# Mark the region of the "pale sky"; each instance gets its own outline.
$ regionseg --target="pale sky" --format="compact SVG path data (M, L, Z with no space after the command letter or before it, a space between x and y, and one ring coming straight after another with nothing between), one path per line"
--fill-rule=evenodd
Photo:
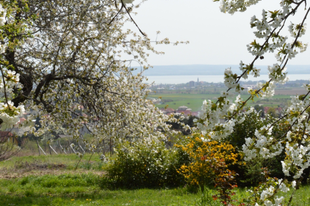
M254 15L261 19L262 8L269 10L273 10L279 8L278 4L279 0L264 0L250 8L245 12L232 15L221 13L219 7L221 3L210 0L148 0L142 4L140 8L136 10L138 13L134 18L140 27L152 40L156 40L156 31L162 31L158 38L159 39L167 37L172 41L190 41L190 44L184 45L172 46L168 45L156 46L157 50L164 51L166 55L151 55L148 62L152 65L172 65L195 64L217 64L234 65L239 64L241 59L245 63L250 63L254 57L247 52L246 45L254 40L254 36L253 31L250 27L250 18ZM288 64L310 65L310 48L305 52L300 54ZM273 65L276 61L273 55L268 54L264 60L257 61L257 65ZM310 31L308 31L303 39L305 43L310 43ZM301 19L301 16L296 15L296 19ZM138 32L136 28L130 27L134 30ZM139 2L139 0L135 0L133 3ZM307 21L309 26L309 18Z

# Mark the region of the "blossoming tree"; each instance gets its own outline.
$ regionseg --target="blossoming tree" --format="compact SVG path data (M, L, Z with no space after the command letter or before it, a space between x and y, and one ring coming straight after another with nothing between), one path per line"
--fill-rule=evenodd
M256 96L262 98L273 96L276 83L285 83L288 79L285 71L288 61L296 56L299 52L303 52L306 48L307 44L302 43L301 38L305 33L305 23L310 10L307 0L279 0L279 9L274 11L267 11L263 10L261 18L254 16L251 19L250 24L251 28L255 29L254 34L256 39L247 46L249 51L253 56L253 61L249 63L240 62L240 74L233 74L230 68L226 69L225 74L225 84L228 90L214 102L209 100L204 102L202 108L204 112L200 114L200 118L196 123L204 135L208 136L212 139L223 141L232 133L236 124L241 124L244 118L236 118L236 115L240 114L248 101L253 100ZM242 147L242 152L246 161L254 159L258 157L267 159L280 155L284 150L286 155L282 162L282 168L285 176L292 177L292 185L283 180L272 180L261 189L258 198L254 200L256 205L283 205L283 197L279 197L275 194L280 190L285 192L289 190L290 185L294 188L300 181L304 170L310 166L310 145L309 138L310 126L309 122L310 118L310 102L309 97L310 89L309 85L305 85L305 94L300 96L292 97L291 102L284 115L273 122L256 130L253 136L239 137L245 139L245 143ZM242 100L239 95L234 102L229 101L227 97L232 89L238 93L245 89L240 85L240 80L248 78L248 75L259 76L260 69L255 67L255 64L258 59L264 59L264 55L269 52L275 54L275 64L269 67L269 79L264 83L259 83L255 89L248 89L249 96L246 100ZM222 12L231 14L244 11L250 6L257 4L260 0L214 0L222 2L220 8ZM275 137L273 131L275 124L283 124L283 135ZM303 13L303 17L297 23L292 18L296 12ZM287 37L284 33L285 28L287 28L291 36ZM224 123L219 120L226 119Z
M15 97L14 92L20 90L22 86L19 81L20 74L15 71L11 65L4 59L5 51L9 49L16 48L23 40L27 36L27 32L25 32L25 28L23 24L16 24L12 19L15 15L23 10L27 10L28 9L26 5L22 8L18 8L17 2L13 1L6 2L0 3L0 73L0 88L1 92L0 107L0 129L3 130L11 129L12 127L20 121L20 117L25 111L24 104L14 105L12 101ZM0 147L0 160L3 160L15 154L17 151L13 142L8 141L8 138L13 134L4 132L3 134L7 134L9 136L1 138ZM12 41L12 36L18 36L20 37ZM23 20L27 22L27 18ZM10 32L5 33L6 30Z
M150 39L142 32L138 31L138 34L130 30L124 30L123 24L128 21L135 23L131 16L134 5L128 0L115 1L111 0L89 0L73 1L53 0L49 1L41 0L5 0L1 2L3 8L9 8L14 4L15 10L9 13L2 9L1 18L1 46L0 65L2 73L2 88L4 89L5 99L1 104L1 127L8 127L14 125L18 120L18 115L24 112L24 104L27 111L33 111L20 126L31 123L36 117L40 118L41 128L36 131L34 126L31 131L38 136L47 131L56 131L73 136L79 140L81 128L87 128L99 141L106 140L124 139L128 137L158 139L166 137L157 129L165 130L169 128L165 123L169 118L160 112L146 97L149 91L147 85L143 82L144 78L141 73L132 75L131 61L139 62L143 72L147 67L146 59L149 52L159 53L152 47ZM9 25L21 25L20 30L13 30ZM167 39L156 43L167 43ZM95 146L89 144L91 151Z

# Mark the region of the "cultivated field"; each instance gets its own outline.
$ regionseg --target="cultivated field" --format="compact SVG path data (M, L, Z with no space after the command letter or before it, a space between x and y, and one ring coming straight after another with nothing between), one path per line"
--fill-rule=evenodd
M214 100L220 95L218 94L182 94L176 93L174 94L160 94L152 95L149 97L154 98L160 98L162 99L161 103L156 105L160 108L162 108L166 107L176 109L180 106L186 106L192 109L192 111L199 111L201 108L203 101L207 99ZM285 94L280 94L285 92L280 90L279 94L277 91L276 95L271 98L257 100L255 97L255 100L249 102L249 105L253 106L259 104L270 107L277 107L281 105L285 105L289 102L290 98L293 95ZM244 100L248 98L250 96L246 95L241 95L242 99ZM293 94L294 90L288 92L288 93L292 92Z

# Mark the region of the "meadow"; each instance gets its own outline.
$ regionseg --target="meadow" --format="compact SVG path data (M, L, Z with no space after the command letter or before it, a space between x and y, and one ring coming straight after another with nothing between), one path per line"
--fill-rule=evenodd
M184 206L189 205L212 205L216 206L221 205L218 201L213 201L212 195L216 193L211 187L204 192L192 193L185 187L149 189L145 188L132 190L126 189L107 189L101 179L105 175L104 168L104 164L99 160L99 156L94 155L90 163L88 164L89 155L85 156L76 171L74 170L78 157L73 154L68 155L60 154L61 155L35 156L16 156L6 161L0 162L0 205L10 205L33 206L49 205L53 206L62 205L84 206L89 205L131 205L135 206L150 205ZM305 206L310 204L310 196L309 198L310 186L305 185L295 194L292 205L297 206ZM245 188L235 188L236 195L232 198L242 201L247 199L252 194ZM286 201L290 198L287 194Z
M115 190L106 189L101 180L105 173L103 168L104 164L99 159L99 155L94 155L88 164L89 155L86 154L76 170L74 170L79 158L74 154L65 155L60 153L60 155L36 156L16 156L6 161L0 162L0 201L1 205L193 205L200 194L188 193L185 188L176 188L172 189L164 188L159 189Z

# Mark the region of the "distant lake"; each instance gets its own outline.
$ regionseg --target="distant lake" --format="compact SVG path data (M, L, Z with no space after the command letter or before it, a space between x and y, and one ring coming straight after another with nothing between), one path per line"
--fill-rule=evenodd
M148 80L147 83L150 83L155 82L155 84L177 84L186 83L192 81L198 82L197 81L199 77L199 81L211 82L216 83L224 82L224 75L170 75L168 76L147 76ZM302 80L310 80L310 74L288 74L289 81ZM260 75L260 77L255 78L251 76L246 80L243 79L242 81L253 81L268 80L268 75Z

